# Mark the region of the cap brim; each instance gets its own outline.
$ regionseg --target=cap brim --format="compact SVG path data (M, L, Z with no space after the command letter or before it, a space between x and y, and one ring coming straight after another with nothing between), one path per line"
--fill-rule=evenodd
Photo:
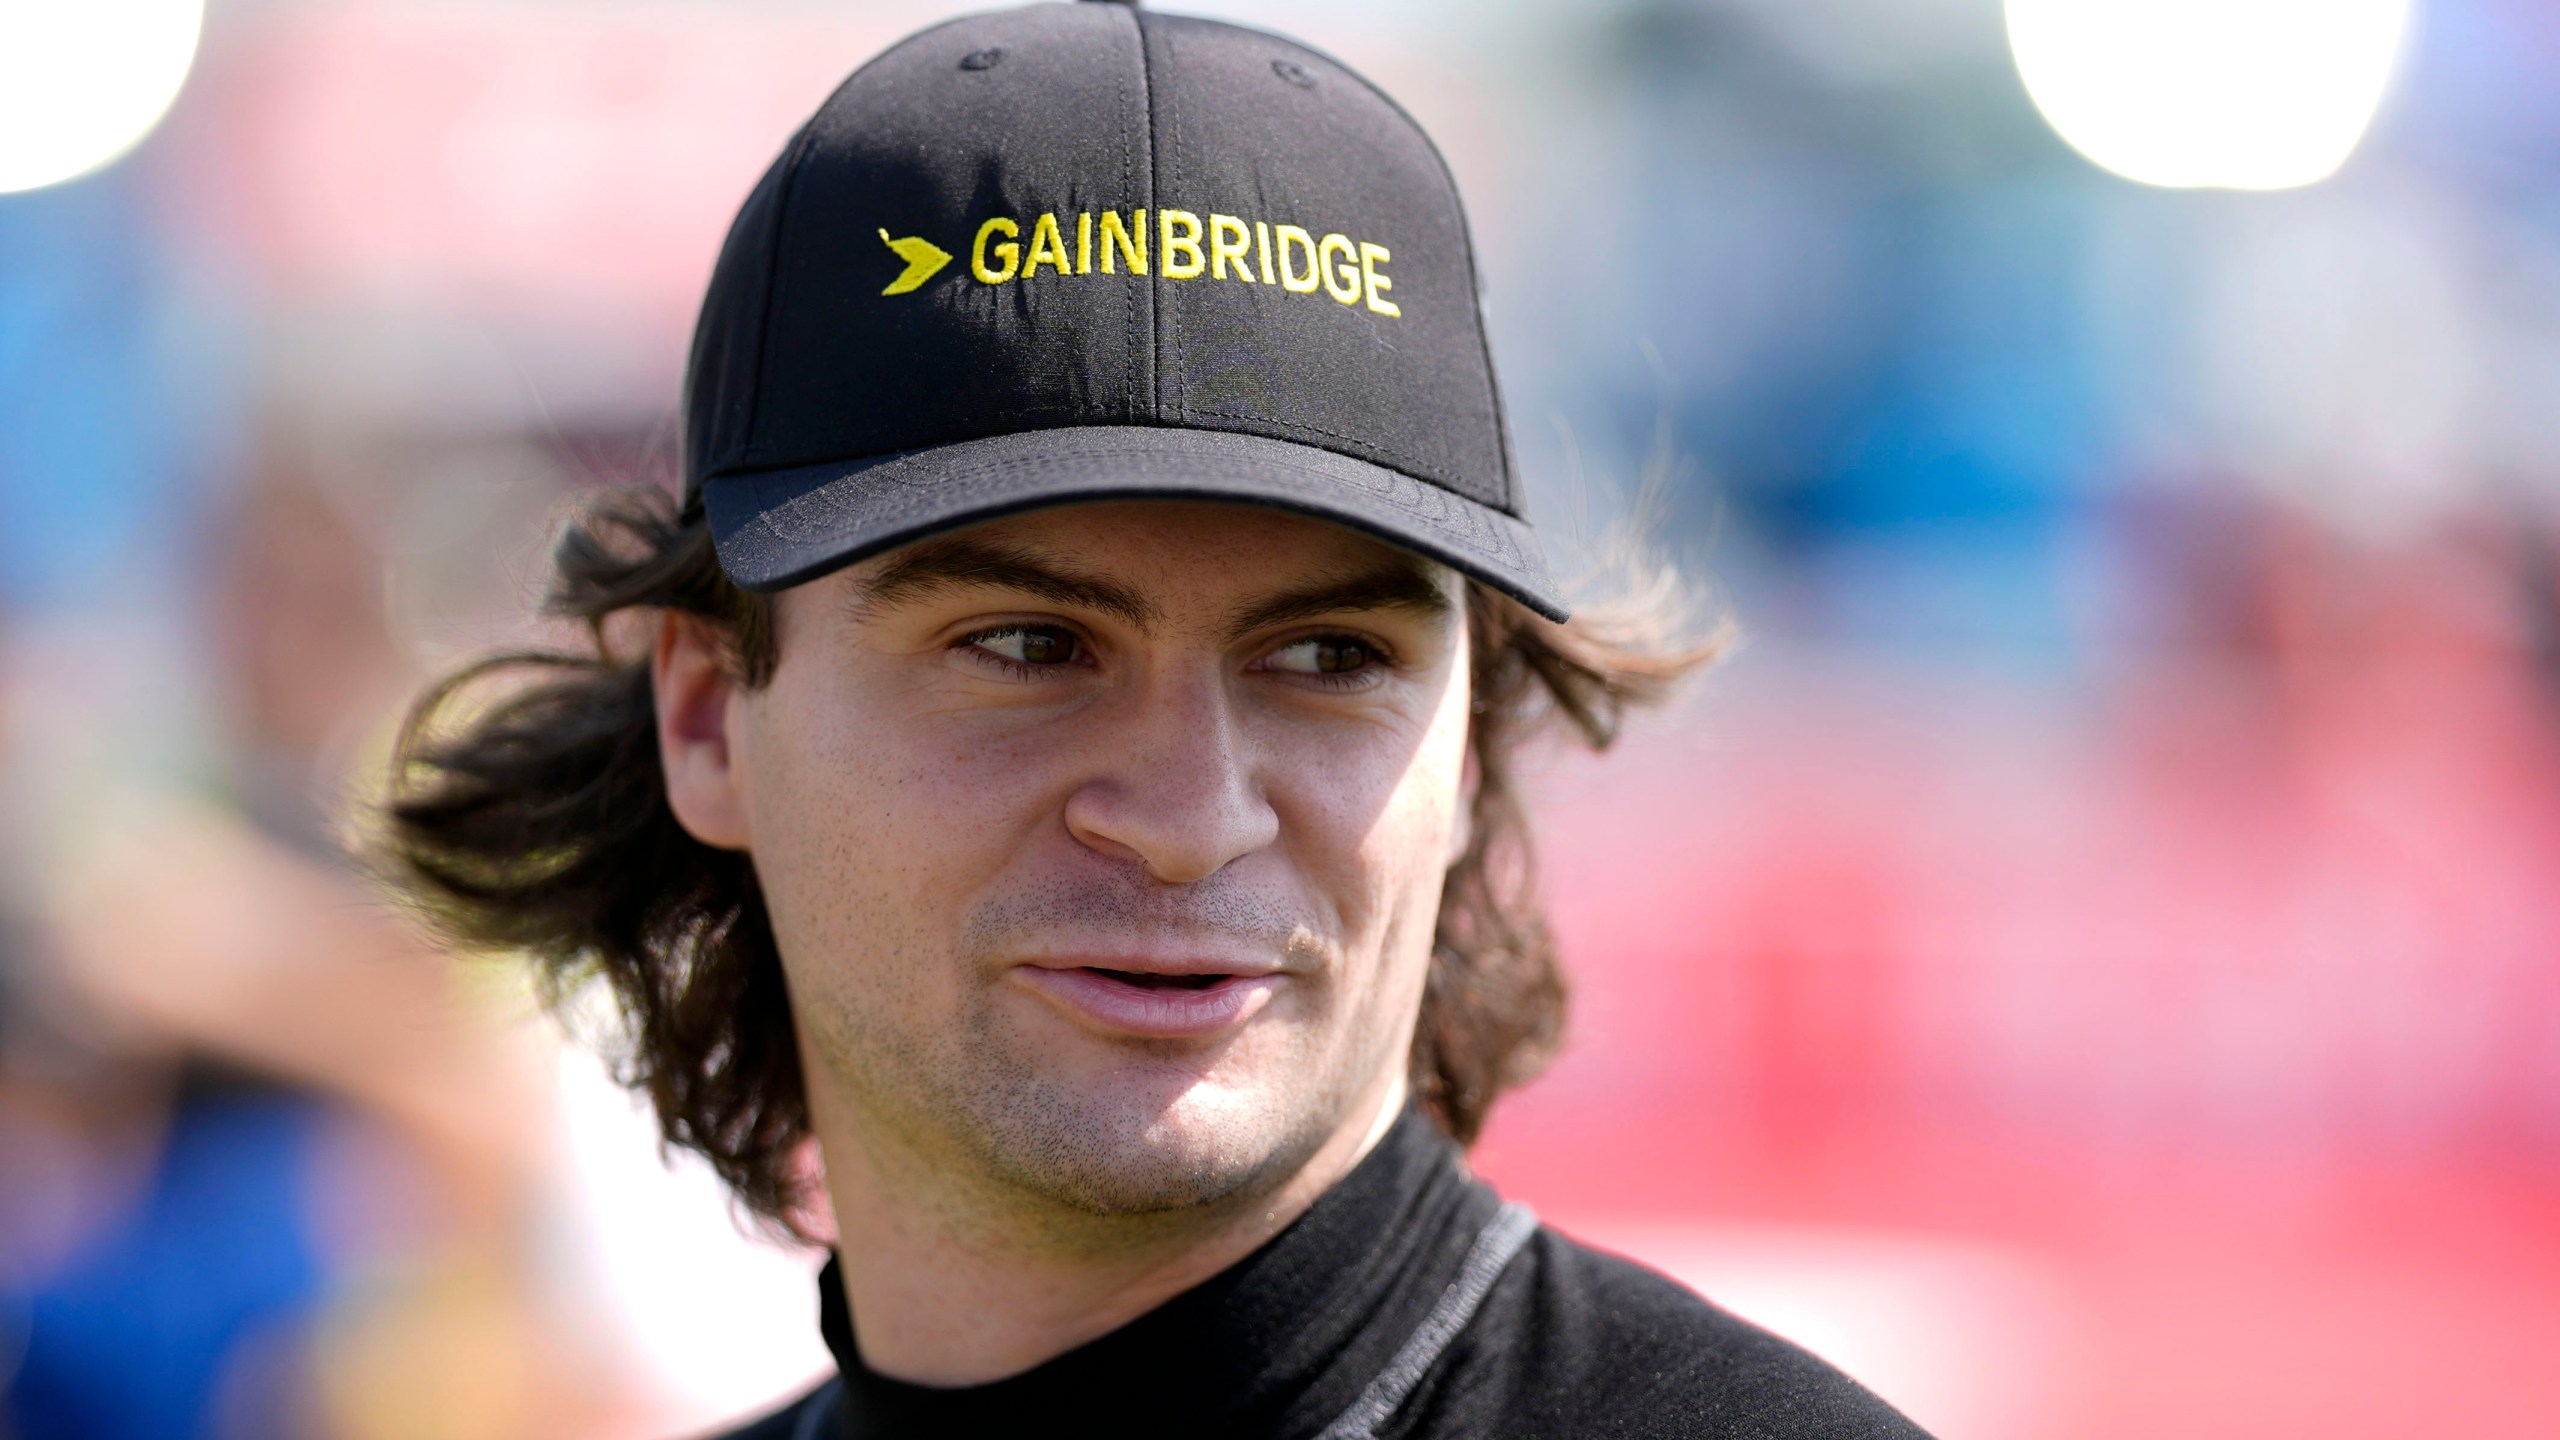
M736 583L758 593L779 590L920 538L1005 514L1079 501L1152 498L1230 501L1268 506L1342 523L1447 564L1559 622L1569 615L1529 526L1509 514L1389 469L1323 449L1252 435L1163 427L1097 426L1022 432L863 460L710 477L702 492L722 567Z

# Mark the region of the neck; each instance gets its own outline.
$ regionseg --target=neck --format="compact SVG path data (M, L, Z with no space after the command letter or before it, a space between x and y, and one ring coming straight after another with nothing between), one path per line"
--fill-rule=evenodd
M875 1373L912 1383L948 1387L981 1384L1015 1375L1117 1329L1243 1259L1293 1222L1373 1149L1402 1111L1407 1088L1400 1070L1384 1078L1302 1165L1276 1183L1233 1201L1172 1215L1106 1216L1028 1213L1022 1206L993 1203L951 1183L948 1167L869 1127L837 1122L815 1106L837 1228L840 1269L862 1359Z

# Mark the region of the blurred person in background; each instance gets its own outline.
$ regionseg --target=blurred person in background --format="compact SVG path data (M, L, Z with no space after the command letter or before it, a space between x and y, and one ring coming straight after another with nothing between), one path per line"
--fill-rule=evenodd
M464 943L531 950L559 995L602 980L629 1024L629 1066L671 1140L706 1155L750 1207L783 1230L837 1243L819 1301L838 1376L741 1435L1914 1435L1901 1415L1819 1360L1647 1270L1567 1240L1469 1175L1462 1156L1499 1094L1536 1071L1558 1033L1563 984L1529 877L1516 752L1549 728L1606 746L1626 708L1658 696L1713 648L1682 637L1676 585L1571 619L1527 526L1481 329L1472 256L1449 175L1413 122L1355 74L1286 40L1225 25L1083 2L1041 5L926 30L862 69L806 125L741 211L705 301L687 393L685 499L629 493L573 519L558 545L552 608L592 626L590 651L498 653L427 693L395 759L390 861Z
M349 523L346 481L300 433L280 429L223 525L201 613L228 736L212 794L105 795L63 874L10 927L0 993L0 1330L0 1432L13 1440L116 1440L179 1436L527 1437L593 1429L608 1399L596 1361L562 1344L522 1252L545 1134L539 1080L495 997L394 920L345 862L331 818L347 768L408 676L387 626L383 556Z

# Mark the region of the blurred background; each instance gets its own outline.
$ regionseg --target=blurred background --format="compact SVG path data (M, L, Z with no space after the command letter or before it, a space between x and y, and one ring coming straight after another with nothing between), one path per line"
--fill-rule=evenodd
M1478 1163L1565 1228L1650 1261L1826 1354L1950 1440L2560 1434L2560 85L2560 9L2524 0L1201 0L1188 8L1294 32L1379 79L1439 138L1471 202L1514 422L1540 525L1570 557L1637 517L1739 614L1748 642L1693 698L1600 764L1559 755L1541 772L1547 881L1581 989L1566 1056L1498 1116ZM961 6L927 0L29 0L0 6L0 1060L0 1438L666 1436L760 1408L822 1370L807 1257L748 1241L700 1167L662 1164L648 1122L500 964L450 962L396 920L344 858L335 814L378 773L399 699L437 666L523 631L551 511L583 486L671 482L674 395L693 305L731 211L795 125L861 58Z

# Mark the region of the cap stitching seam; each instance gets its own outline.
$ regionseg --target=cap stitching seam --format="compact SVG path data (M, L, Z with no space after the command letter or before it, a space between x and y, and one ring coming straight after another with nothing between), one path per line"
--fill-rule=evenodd
M1235 420L1318 436L1347 443L1392 459L1411 472L1431 469L1417 457L1398 448L1320 426L1249 413L1201 409L1190 413L1207 418ZM1082 415L1088 408L1070 401L1052 404L1015 406L999 411L980 412L980 420L1001 421L1017 417L1058 414ZM1409 472L1403 477L1475 504L1489 504L1441 482ZM923 449L970 442L964 439L938 442ZM1366 458L1355 451L1334 451L1354 460ZM1140 428L1177 430L1194 427L1163 425ZM1205 434L1221 435L1239 433L1219 430L1200 430ZM1027 460L999 462L1010 465L1035 463ZM970 438L1001 438L996 435Z
M1158 243L1149 281L1150 319L1148 337L1154 347L1149 373L1148 419L1161 424L1166 418L1164 399L1167 346L1165 332L1171 322L1162 248ZM1130 15L1139 28L1141 72L1147 86L1150 173L1148 196L1151 216L1161 237L1161 201L1165 190L1162 173L1165 148L1157 107L1159 98L1153 83L1151 43L1155 28L1145 11L1133 8Z
M1206 417L1246 421L1323 436L1355 444L1395 459L1417 470L1427 470L1433 468L1418 457L1400 449L1355 435L1305 423L1249 413L1204 409L1187 413ZM1416 475L1408 477L1443 490L1451 490L1448 485Z
M1429 494L1399 493L1399 488L1362 488L1401 510L1450 534L1494 544L1508 557L1518 559L1522 554L1509 535L1488 518L1465 510L1453 511L1421 501L1456 500L1485 509L1495 509L1408 475L1378 467L1390 481L1427 490ZM955 487L981 487L985 482L1019 472L1073 468L1069 456L1020 456L986 462L965 473L929 479L876 471L865 477L879 487L922 495L945 496ZM1260 462L1312 478L1338 483L1344 477L1323 467L1296 462L1275 456L1262 456ZM774 512L768 509L757 516L759 525L769 529ZM886 497L874 492L875 502ZM1146 488L1132 481L1132 489Z
M1121 287L1124 303L1124 409L1133 420L1136 416L1136 390L1138 341L1135 298L1137 287L1125 285ZM1134 191L1134 133L1123 130L1123 195ZM1128 72L1121 72L1118 78L1118 113L1124 118L1129 115L1131 95ZM1129 18L1137 40L1140 78L1144 78L1144 43L1133 14Z
M1193 411L1189 401L1189 365L1185 362L1179 328L1182 312L1177 308L1174 313L1173 349L1176 359L1174 374L1176 418L1183 421L1191 420ZM1188 177L1198 173L1192 162L1185 119L1178 105L1171 109L1173 124L1173 154L1178 177ZM1178 47L1178 31L1168 29L1165 42L1166 54L1175 75L1181 74L1180 65L1175 53ZM1162 215L1159 211L1159 241L1162 239Z
M1525 556L1514 538L1489 516L1474 512L1484 509L1518 524L1525 523L1498 508L1413 476L1381 466L1374 466L1390 484L1359 487L1450 535L1463 535L1498 548L1502 555L1525 565ZM1033 455L1008 457L984 462L961 472L937 477L903 476L887 465L861 476L874 486L873 502L888 498L879 492L890 489L923 496L931 492L948 493L953 487L974 487L1001 476L1028 471L1068 469L1084 456ZM1325 467L1268 454L1256 457L1259 463L1328 482L1340 482L1348 478ZM768 509L758 516L758 524L769 527L774 511ZM1453 500L1476 509L1449 509L1446 504Z
M1501 555L1471 554L1455 543L1441 558L1515 596L1540 606L1560 603L1550 596L1554 583L1541 561L1533 560L1499 524L1487 520L1483 536L1467 536L1444 530L1439 533L1450 542L1490 538L1500 546ZM1333 509L1301 497L1261 496L1252 501L1279 509L1363 525L1371 520L1354 512ZM1409 534L1388 538L1429 552L1432 544L1422 537ZM788 537L774 536L758 516L758 528L771 538L787 546ZM1150 487L1133 486L1126 493L1137 496L1156 493ZM1502 520L1525 528L1525 522L1497 511ZM732 536L732 542L751 542L743 530ZM1527 573L1505 575L1499 567L1508 566ZM1432 517L1409 510L1427 525ZM805 573L823 573L827 562L819 562L819 568ZM1489 563L1494 569L1476 570L1476 565Z
M1166 302L1176 294L1170 283L1158 286L1160 319L1158 364L1160 389L1169 381L1172 398L1171 418L1178 423L1189 418L1187 367L1181 364L1180 307ZM1191 174L1180 107L1169 103L1166 107L1167 147L1178 177ZM1171 72L1179 76L1181 67L1175 56L1175 31L1166 28L1162 41ZM1159 208L1156 218L1158 247L1157 268L1159 280L1165 279L1163 210Z

